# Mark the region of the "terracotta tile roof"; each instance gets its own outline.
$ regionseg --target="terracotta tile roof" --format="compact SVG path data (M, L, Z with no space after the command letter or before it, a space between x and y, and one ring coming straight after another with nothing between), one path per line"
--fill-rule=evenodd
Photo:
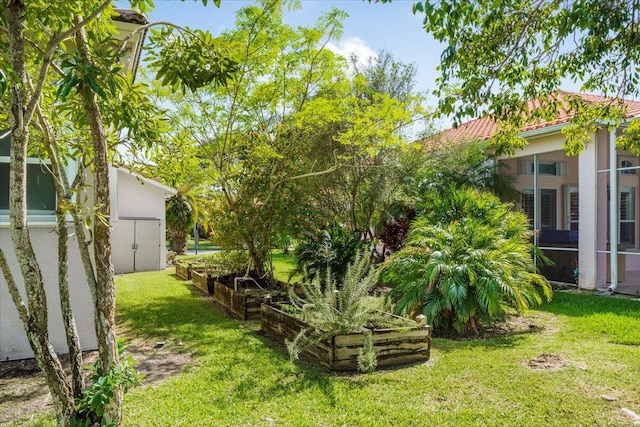
M489 140L499 129L498 124L488 117L483 117L463 123L456 128L452 128L444 131L436 138L441 141L446 141L457 142L475 140ZM539 129L561 124L567 123L573 118L574 113L568 110L568 103L561 103L559 109L557 117L553 120L540 120L528 123L520 130L523 132ZM574 96L578 96L588 103L595 104L604 104L616 102L616 99L596 95L563 91L559 91L557 97L558 100L562 101L566 95ZM631 118L640 116L640 101L622 100L626 109L625 118ZM530 108L535 108L539 105L539 101L529 101Z

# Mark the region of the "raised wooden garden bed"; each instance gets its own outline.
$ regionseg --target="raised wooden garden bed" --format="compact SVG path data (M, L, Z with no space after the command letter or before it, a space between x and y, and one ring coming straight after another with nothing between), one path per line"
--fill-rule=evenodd
M191 272L191 279L194 285L204 292L210 295L214 295L215 283L215 278L212 274L205 271L200 271L196 269Z
M388 367L429 360L430 354L430 345L431 327L425 326L404 327L388 329L372 329L372 335L373 347L376 354L378 367ZM330 370L343 371L357 371L357 357L364 344L365 336L364 331L341 334L308 348L301 352L301 356L318 363ZM283 344L287 340L292 341L302 329L309 325L306 323L272 305L263 304L261 308L261 325L264 332Z
M213 299L222 306L234 316L242 320L259 320L261 317L261 306L266 300L270 301L279 302L288 301L288 297L284 295L279 295L276 291L264 290L257 287L253 288L246 288L236 291L233 287L233 281L225 283L219 281L215 281L215 291L213 294Z
M190 278L190 265L191 264L179 262L175 264L175 268L176 274L179 277L184 280L189 280Z
M192 280L192 272L197 271L202 272L206 270L206 266L203 262L199 261L192 261L188 262L179 262L175 264L176 274L177 275L184 280Z

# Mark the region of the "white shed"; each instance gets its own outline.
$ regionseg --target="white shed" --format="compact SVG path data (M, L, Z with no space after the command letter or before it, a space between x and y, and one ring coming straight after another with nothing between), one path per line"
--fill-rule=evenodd
M145 178L140 175L123 168L111 168L110 181L116 191L111 193L112 254L112 261L116 273L126 273L140 271L160 270L166 268L166 238L165 201L166 197L174 194L175 190L156 181Z

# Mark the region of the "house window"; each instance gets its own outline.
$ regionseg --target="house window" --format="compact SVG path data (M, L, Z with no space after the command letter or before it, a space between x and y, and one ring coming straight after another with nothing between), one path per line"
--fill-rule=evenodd
M636 173L636 169L631 169L635 167L635 165L633 161L624 159L626 160L621 160L620 165L621 170L620 173L623 174L635 175Z
M566 189L565 199L565 203L566 221L565 228L569 230L578 230L579 226L579 190L577 186L567 186Z
M27 166L27 212L31 215L50 215L54 214L57 206L56 193L54 183L54 178L46 167L42 165L40 159L29 158ZM9 195L10 187L9 183L10 161L9 155L10 135L0 132L4 138L0 138L0 215L8 215L9 211Z
M635 187L620 187L619 212L620 219L619 226L619 243L622 244L635 245Z
M538 161L538 174L544 176L567 176L567 167L566 162L558 162L542 161ZM520 160L520 175L534 175L534 160Z
M556 225L557 209L557 193L556 189L540 189L540 208L539 212L540 224L540 229L545 230L553 230L557 229ZM522 196L521 201L522 205L522 209L530 219L530 228L533 228L535 215L536 212L535 207L534 192L532 188L527 188L522 190Z

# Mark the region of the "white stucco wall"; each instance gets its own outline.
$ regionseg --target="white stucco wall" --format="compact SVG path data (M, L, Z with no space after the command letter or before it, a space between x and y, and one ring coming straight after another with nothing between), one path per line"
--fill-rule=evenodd
M58 353L68 353L61 314L57 278L58 261L57 256L57 234L52 231L54 223L47 225L29 226L30 233L38 261L42 270L47 298L50 339ZM69 229L69 280L71 291L71 301L81 345L84 351L97 348L93 318L93 305L91 295L85 278L76 240L72 229ZM27 340L24 328L9 293L4 277L0 277L0 360L22 359L32 357L32 352ZM9 230L7 225L0 227L0 245L7 258L15 280L24 294L24 285L17 260L15 256Z

